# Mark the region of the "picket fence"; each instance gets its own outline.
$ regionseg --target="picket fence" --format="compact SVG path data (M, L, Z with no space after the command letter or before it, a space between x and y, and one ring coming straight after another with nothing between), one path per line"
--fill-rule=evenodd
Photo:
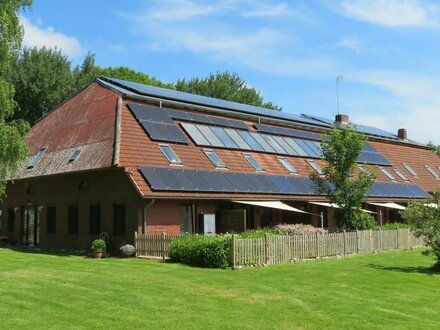
M418 247L425 246L423 238L416 238L409 229L397 229L384 231L380 230L375 231L371 230L317 234L293 235L283 235L277 236L267 235L262 238L240 238L236 235L232 235L231 244L231 267L257 265L278 264L292 262L298 260L327 257L342 256L359 253L368 253L387 250L403 250ZM169 257L169 247L172 241L182 236L176 235L155 234L151 235L139 235L135 233L136 256L141 256L165 259Z

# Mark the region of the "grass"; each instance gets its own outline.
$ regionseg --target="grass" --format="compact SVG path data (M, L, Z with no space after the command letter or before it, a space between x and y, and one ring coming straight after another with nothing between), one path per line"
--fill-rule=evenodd
M433 258L421 255L421 250L357 256L341 259L274 266L257 269L229 270L196 268L150 260L130 259L114 259L96 260L83 257L0 249L0 329L103 329L158 328L287 329L298 328L305 329L340 328L379 329L417 328L426 329L440 327L439 299L440 295L440 275L431 271Z

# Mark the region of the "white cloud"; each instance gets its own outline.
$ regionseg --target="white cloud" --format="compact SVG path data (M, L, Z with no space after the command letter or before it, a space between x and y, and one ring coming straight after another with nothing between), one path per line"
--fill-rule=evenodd
M359 39L355 37L346 37L339 41L338 45L342 47L347 48L353 51L358 54L361 52L361 43Z
M431 27L440 25L440 5L426 1L412 0L341 0L336 6L333 2L329 2L329 6L345 16L355 20L391 27Z
M146 19L151 19L161 21L166 21L170 22L177 21L186 21L194 18L200 16L204 16L212 14L218 11L219 9L218 5L211 5L199 4L192 1L186 0L167 0L165 1L161 1L159 5L150 9L146 14Z
M59 32L55 31L53 27L41 28L38 26L33 24L25 17L21 16L20 21L23 26L24 30L23 46L30 47L41 47L45 46L49 48L55 48L59 49L66 55L72 58L78 57L84 53L84 51L78 39L72 36L68 36Z
M356 120L364 124L379 127L396 133L398 128L406 128L409 133L409 138L425 143L431 140L440 145L440 131L437 126L440 121L440 95L437 90L440 90L440 79L435 77L415 74L408 72L398 72L379 70L366 72L358 72L354 78L358 81L381 88L396 99L388 105L394 106L394 109L370 109L370 112L357 116ZM372 113L380 113L379 115Z

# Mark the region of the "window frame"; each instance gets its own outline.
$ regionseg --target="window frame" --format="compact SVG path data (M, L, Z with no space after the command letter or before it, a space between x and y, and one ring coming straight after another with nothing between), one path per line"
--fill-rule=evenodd
M294 166L290 163L286 157L278 156L277 157L278 161L282 164L285 169L291 174L298 174L298 172Z
M434 178L439 179L440 179L440 177L438 173L433 170L435 169L432 169L432 167L428 165L424 165L425 168Z
M183 165L182 161L181 160L177 155L170 145L166 144L158 144L161 151L166 158L169 162L170 165ZM165 150L166 149L168 149L175 157L176 162L175 160L174 162L172 158L171 159Z
M407 182L405 181L409 181L409 178L402 173L399 169L395 168L393 168L393 172L404 181Z
M322 167L315 162L314 160L308 159L306 161L309 165L314 170L320 175L324 175L324 173Z
M415 177L418 177L417 173L414 170L408 163L402 163L402 165L409 173Z
M393 181L397 181L394 175L391 174L387 169L382 166L379 166L379 170L389 179Z
M247 153L243 153L244 158L248 161L248 163L256 170L254 171L260 172L264 172L265 170L263 166L254 158L252 154Z
M227 169L227 167L225 164L217 154L211 149L203 149L204 154L207 156L207 157L217 169ZM216 162L212 157L216 158L216 161L217 159L219 163Z
M26 170L29 170L35 168L35 167L43 157L44 156L47 149L47 147L41 147L35 156L29 162L26 168Z

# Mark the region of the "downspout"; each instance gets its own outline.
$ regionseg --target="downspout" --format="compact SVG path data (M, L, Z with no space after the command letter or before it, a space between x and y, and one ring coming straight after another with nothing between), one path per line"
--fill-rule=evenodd
M121 135L121 123L122 97L118 96L116 112L116 116L115 135L114 151L113 160L113 166L119 166L120 145Z
M147 234L147 209L151 207L155 202L155 201L154 197L143 209L143 221L142 232L144 235Z

